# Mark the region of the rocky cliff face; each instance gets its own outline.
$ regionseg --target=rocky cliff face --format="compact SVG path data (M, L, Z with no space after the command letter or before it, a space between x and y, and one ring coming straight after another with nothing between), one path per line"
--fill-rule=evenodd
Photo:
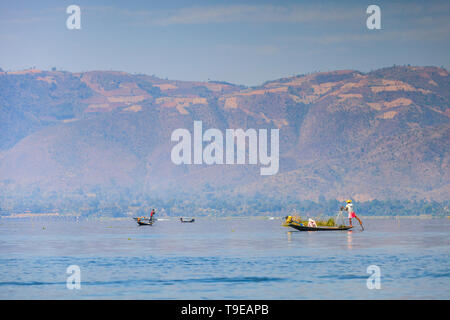
M395 198L447 200L450 195L450 167L449 150L450 142L449 73L444 69L433 67L391 67L367 73L349 70L309 74L267 82L260 86L249 88L221 82L192 82L165 80L150 76L100 71L81 73L32 70L0 74L0 189L7 190L40 188L41 193L52 190L68 192L81 189L130 187L145 190L183 190L197 192L209 188L247 195L257 192L265 194L293 195L305 199L352 197L359 200ZM174 143L170 139L172 131L178 128L192 129L194 120L202 120L204 128L217 128L224 131L228 128L278 128L280 133L280 171L274 176L260 176L258 165L174 165L169 156Z

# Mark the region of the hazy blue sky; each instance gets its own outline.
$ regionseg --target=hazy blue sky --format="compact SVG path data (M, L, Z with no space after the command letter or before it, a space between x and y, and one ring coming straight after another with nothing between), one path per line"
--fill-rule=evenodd
M0 67L6 70L24 69L33 66L40 69L55 67L69 71L116 70L153 74L164 78L186 80L221 80L248 85L260 84L265 81L295 74L340 69L354 69L365 71L395 64L449 66L450 32L450 1L231 1L100 1L64 0L42 1L1 1L0 6ZM381 30L368 30L366 26L366 9L372 3L381 7ZM81 30L68 30L66 8L73 3L81 7Z

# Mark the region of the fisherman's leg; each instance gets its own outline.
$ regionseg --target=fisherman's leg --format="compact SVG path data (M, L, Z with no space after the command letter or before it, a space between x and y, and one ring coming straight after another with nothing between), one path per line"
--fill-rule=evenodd
M364 230L364 228L362 222L359 218L359 216L358 218L355 214L355 217L358 221L362 229Z
M349 220L350 227L352 227L352 219L350 217Z

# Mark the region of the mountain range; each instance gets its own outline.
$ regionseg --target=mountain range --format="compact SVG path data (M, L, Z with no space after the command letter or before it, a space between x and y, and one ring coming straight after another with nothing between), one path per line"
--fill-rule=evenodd
M259 86L249 87L218 81L201 82L169 80L147 75L112 71L95 71L76 73L55 70L47 71L33 69L0 73L0 192L18 195L25 190L40 194L85 192L90 193L100 189L135 190L170 194L181 191L194 195L200 192L213 192L218 194L288 196L314 200L324 197L330 199L351 198L362 201L377 199L407 199L448 200L450 196L450 93L449 72L443 68L435 67L394 66L365 73L354 70L342 70L294 76L266 82ZM278 174L261 177L258 165L175 165L170 158L172 147L171 134L175 129L184 128L192 131L194 121L202 121L204 128L233 129L279 129L280 157Z

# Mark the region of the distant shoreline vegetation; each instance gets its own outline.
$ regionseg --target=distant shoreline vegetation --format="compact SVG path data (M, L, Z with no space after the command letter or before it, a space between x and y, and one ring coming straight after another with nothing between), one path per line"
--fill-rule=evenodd
M260 194L250 196L202 193L191 195L186 193L161 196L157 196L149 194L137 194L98 192L74 195L58 194L54 193L45 197L39 197L35 195L16 197L5 194L0 194L0 216L58 213L59 216L101 217L111 217L115 218L148 215L152 208L156 208L156 212L160 216L232 217L247 216L279 216L294 214L306 217L328 217L336 215L343 203L335 199L326 199L320 195L319 201L305 200L290 197L278 198ZM450 201L404 200L372 200L363 202L354 201L357 214L363 216L430 216L443 217L450 216Z

